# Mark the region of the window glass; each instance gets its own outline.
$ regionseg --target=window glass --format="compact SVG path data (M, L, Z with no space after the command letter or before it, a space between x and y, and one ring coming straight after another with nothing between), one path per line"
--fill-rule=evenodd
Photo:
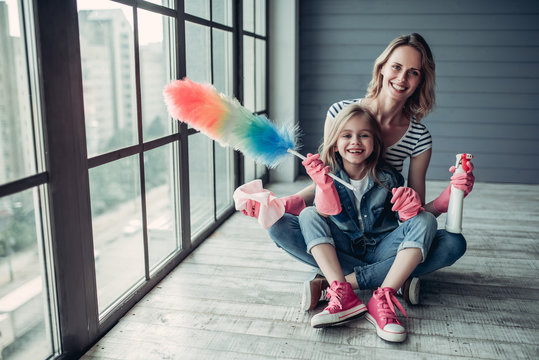
M243 36L243 71L244 75L243 90L243 106L254 113L255 107L255 38L248 36ZM255 167L255 163L253 159L245 155L244 160L244 181L247 182L256 178ZM245 13L245 7L244 9L244 15Z
M242 4L243 8L243 30L246 31L250 32L254 32L254 0L243 0Z
M173 71L170 61L170 53L175 51L170 49L170 45L172 45L171 18L139 9L138 14L139 53L141 74L141 88L143 135L144 141L146 141L172 133L172 125L165 106L162 93L164 86L174 78Z
M229 96L233 96L233 61L232 52L233 48L232 33L216 29L213 29L213 84L220 93L223 93Z
M215 152L215 166L216 180L215 184L216 188L216 200L217 212L218 214L223 211L231 205L233 201L232 197L234 190L234 185L233 178L234 180L233 151L229 148L224 148L217 144L216 143Z
M256 86L256 104L255 108L257 112L266 110L266 41L264 40L256 39L256 72L255 76L256 76L255 82Z
M45 204L45 186L38 186L0 198L0 359L49 359L59 352L59 338L57 313L50 246L49 226L47 220L48 208ZM32 1L8 0L0 2L0 185L19 180L44 170L44 166L38 86Z
M146 0L144 1L148 2L174 9L175 7L175 1L173 0Z
M224 93L233 97L233 82L232 37L232 33L215 29L213 31L213 67L214 85L219 92ZM231 205L234 188L234 176L233 151L228 148L224 148L217 144L215 148L216 205L218 214Z
M137 132L133 37L133 21L131 8L111 1L95 0L79 0L79 25L86 131L88 156L90 157L135 144L138 138Z
M232 26L232 0L212 0L212 20L219 23L224 24L222 25Z
M255 10L255 30L256 34L263 36L266 36L266 0L258 0L256 1Z
M243 97L243 105L251 111L255 111L255 42L253 37L249 36L243 36L243 76L244 80Z
M51 336L51 318L48 312L50 299L47 289L47 278L45 274L44 254L42 234L42 228L40 204L38 190L34 188L0 199L0 320L2 359L45 359L54 353Z
M214 204L213 173L212 169L213 165L212 153L213 155L213 141L201 133L199 133L189 136L189 160L190 202L191 226L191 231L192 237L206 226L214 222Z
M267 171L267 167L263 164L261 164L257 163L255 166L256 168L255 173L257 178L260 178L265 175Z
M140 180L138 155L125 158L94 168L89 171L93 234L99 310L100 315L144 276L144 262L142 216L140 194Z
M32 114L32 108L28 77L27 54L25 46L24 30L19 22L20 14L20 1L10 1L6 2L0 2L0 185L31 175L36 174L36 150L34 144Z
M189 22L185 22L186 54L186 68L187 76L192 80L196 82L211 82L211 70L210 61L211 57L210 36L210 31L208 27Z
M184 0L184 4L185 12L189 14L209 20L210 18L210 10L209 0Z
M179 230L179 220L175 208L175 203L179 203L178 191L173 180L174 171L176 168L174 158L176 144L170 144L145 152L144 154L146 199L148 239L149 249L150 268L154 268L175 251L181 249L181 244Z
M255 179L256 177L256 164L254 160L254 159L248 156L244 156L244 179L243 179L245 183Z

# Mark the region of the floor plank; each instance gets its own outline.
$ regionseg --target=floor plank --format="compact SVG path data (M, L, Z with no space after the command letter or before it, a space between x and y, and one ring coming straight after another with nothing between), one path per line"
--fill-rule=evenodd
M275 246L267 234L255 220L236 213L133 308L113 329L85 354L84 359L356 359L539 359L539 241L539 185L525 185L476 183L474 190L465 201L463 233L468 243L467 253L455 265L422 277L421 305L406 308L409 318L403 320L410 334L403 344L392 344L379 339L371 325L363 319L352 321L342 326L325 329L314 329L309 325L312 314L299 310L302 282L313 275L314 269L298 262ZM270 189L279 196L290 194L302 188L308 183L304 182L270 184ZM446 186L444 182L429 182L427 198L433 198ZM370 298L370 291L359 291L359 296L365 303ZM439 226L444 227L445 219L444 214L438 220Z

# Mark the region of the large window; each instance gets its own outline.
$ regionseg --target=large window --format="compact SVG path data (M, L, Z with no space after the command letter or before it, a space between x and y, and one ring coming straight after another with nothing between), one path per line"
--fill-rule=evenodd
M0 0L0 359L45 359L62 355L74 358L112 327L127 310L138 301L234 211L232 192L242 181L266 175L264 168L234 152L170 117L164 105L162 90L169 81L187 76L195 81L212 83L220 92L236 97L254 112L266 114L266 1L200 0L71 0L60 2Z
M167 83L176 77L176 68L171 55L176 53L175 31L177 21L165 11L151 11L109 1L78 0L78 11L87 152L90 166L89 177L94 250L99 312L104 315L109 307L119 301L134 287L148 278L150 273L170 256L181 249L180 218L175 206L179 201L177 167L178 138L171 135L177 132L177 125L167 114L162 97L162 90Z
M0 1L0 359L45 359L59 352L59 337L54 289L54 276L51 259L50 237L47 202L47 177L44 166L44 150L42 136L37 67L34 33L30 1Z
M211 1L210 7L210 1L188 0L185 4L186 17L185 28L186 50L186 76L194 81L213 83L218 91L230 96L234 96L233 53L232 1ZM190 132L189 141L189 170L190 190L190 198L191 232L194 236L201 231L231 204L234 187L233 176L233 153L231 149L222 147L214 141L199 133Z

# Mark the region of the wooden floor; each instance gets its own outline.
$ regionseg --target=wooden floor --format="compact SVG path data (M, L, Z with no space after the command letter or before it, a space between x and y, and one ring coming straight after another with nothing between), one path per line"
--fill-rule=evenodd
M539 359L539 186L477 183L474 190L465 201L464 234L468 241L468 252L454 265L423 277L421 306L405 306L409 317L404 323L409 332L407 340L401 344L387 343L376 336L374 329L365 319L355 320L343 326L316 330L309 325L312 314L300 311L302 282L312 276L313 269L296 261L276 247L254 219L236 213L121 320L109 333L87 352L83 359L397 359ZM287 195L303 187L305 182L271 184L270 188L279 196ZM429 198L440 192L444 184L437 182L428 182ZM369 300L371 292L363 291L359 295L365 303ZM442 227L446 220L442 215L438 224Z

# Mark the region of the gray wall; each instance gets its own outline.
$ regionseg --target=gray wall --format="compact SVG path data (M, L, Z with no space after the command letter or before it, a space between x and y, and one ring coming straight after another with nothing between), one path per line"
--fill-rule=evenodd
M449 179L448 167L454 163L456 152L474 153L477 181L494 182L539 183L539 1L523 0L514 1L500 0L428 0L412 1L390 0L383 1L363 0L300 0L300 125L305 134L302 139L304 153L315 151L322 138L323 123L327 109L335 101L364 96L371 75L373 62L391 40L402 34L417 32L424 36L430 45L435 57L437 70L437 105L433 113L422 120L433 136L433 153L427 179Z

